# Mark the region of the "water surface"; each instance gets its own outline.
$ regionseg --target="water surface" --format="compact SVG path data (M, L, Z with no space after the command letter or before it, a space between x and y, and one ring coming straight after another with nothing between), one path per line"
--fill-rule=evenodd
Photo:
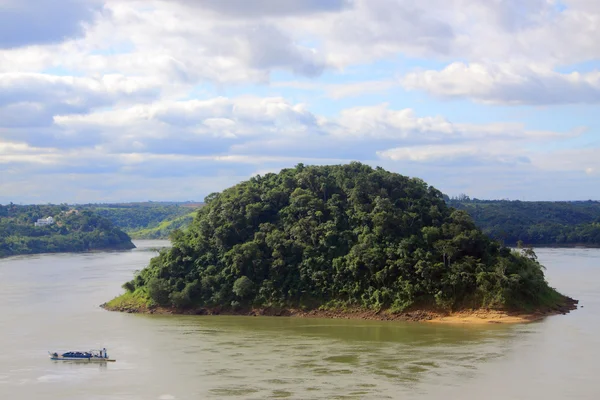
M0 260L0 399L208 399L212 398L375 399L385 398L436 399L600 399L600 382L597 375L600 350L600 249L538 249L538 256L547 267L548 281L564 293L579 299L584 307L567 315L550 317L541 322L524 325L450 326L417 323L263 317L207 316L154 316L106 312L97 306L122 292L120 285L131 278L133 271L143 268L155 253L150 249L167 243L158 241L135 241L138 248L130 251L78 254L54 254L14 257ZM56 363L47 358L47 350L81 350L106 347L117 362L105 366Z

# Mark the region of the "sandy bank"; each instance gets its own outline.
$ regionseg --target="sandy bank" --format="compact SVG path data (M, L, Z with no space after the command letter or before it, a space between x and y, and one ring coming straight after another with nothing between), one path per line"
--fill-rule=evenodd
M505 324L526 323L540 320L549 315L563 314L560 312L529 314L509 313L509 312L494 310L466 310L445 315L441 315L431 319L427 322L447 324L487 324L491 323L500 324Z
M453 312L444 312L424 310L416 310L400 313L394 313L384 310L379 312L371 310L357 309L335 310L323 310L317 309L308 311L296 309L281 309L269 308L234 310L217 307L213 308L202 308L182 310L159 307L151 308L128 305L114 307L104 304L100 306L111 311L116 311L132 313L157 314L202 315L231 315L254 316L276 316L310 318L357 319L365 320L404 321L452 324L487 324L491 323L500 324L526 323L540 320L550 315L565 314L577 308L578 301L567 297L564 305L545 310L541 310L531 313L520 313L498 310L479 309L475 310L464 310Z

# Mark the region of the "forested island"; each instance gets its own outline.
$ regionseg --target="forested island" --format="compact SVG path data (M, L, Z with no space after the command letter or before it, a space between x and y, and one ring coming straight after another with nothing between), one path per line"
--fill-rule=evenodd
M447 201L450 206L467 211L484 233L508 245L515 246L519 241L532 246L600 246L600 201L580 201L560 202L538 201L530 202L502 200L485 200L471 199L464 195Z
M419 179L407 177L355 162L339 166L298 166L251 179L205 199L206 206L198 211L195 219L185 231L175 231L172 235L172 248L163 250L131 281L124 284L125 294L103 305L107 309L137 312L160 310L194 313L289 313L291 309L306 312L329 310L343 313L360 310L387 316L407 315L427 317L427 311L441 312L489 309L520 312L550 312L572 308L574 302L547 285L541 265L532 249L512 250L489 238L477 227L466 212L448 207L442 193Z
M99 216L88 210L79 211L66 205L16 205L11 203L7 205L0 205L0 257L15 255L57 252L74 252L96 250L115 250L130 249L135 247L128 235L118 228L109 220Z

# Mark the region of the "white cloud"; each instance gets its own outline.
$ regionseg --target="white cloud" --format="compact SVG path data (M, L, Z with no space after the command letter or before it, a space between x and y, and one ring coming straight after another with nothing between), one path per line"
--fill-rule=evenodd
M358 130L352 135L342 136L342 123L349 123L349 110L321 126L319 135L289 136L276 130L262 132L259 137L238 135L226 140L209 136L195 134L196 125L205 125L207 119L183 128L176 136L170 128L171 133L161 137L149 135L134 119L123 119L120 125L104 124L95 143L73 149L40 147L21 142L3 142L0 146L0 171L4 179L0 184L0 193L22 193L22 198L28 198L26 186L17 183L25 173L28 183L37 182L44 176L73 188L71 196L88 201L123 199L164 199L165 188L172 188L171 198L199 199L211 191L220 190L241 179L246 179L250 171L274 171L303 162L309 164L339 164L359 159L406 174L419 176L443 190L454 190L464 177L470 177L468 193L481 196L484 189L491 193L500 193L500 188L484 186L473 187L480 173L488 176L488 182L493 181L510 191L504 197L523 189L509 188L526 177L537 176L543 181L543 172L556 175L567 172L593 177L600 166L597 156L599 149L542 152L529 150L547 142L555 144L567 137L559 134L531 135L522 127L520 136L516 126L511 127L513 135L498 135L499 126L482 124L457 124L446 122L420 124L418 120L428 117L418 117L410 110L389 110L374 112L368 117L373 123L390 127L384 136L365 130ZM46 193L46 201L59 197L50 186L40 185L35 194ZM190 182L204 180L212 182L210 186L190 186ZM150 117L148 127L166 124ZM356 110L364 118L371 110ZM225 118L241 125L251 122ZM178 182L186 185L184 190L175 186ZM222 174L224 179L213 179L216 174ZM85 178L97 184L84 184ZM141 188L139 182L146 182L147 187ZM76 129L80 133L85 136L85 129ZM77 176L71 181L64 181L70 176ZM508 175L517 181L506 181ZM140 188L137 194L129 188ZM73 201L63 196L60 201ZM163 104L161 109L168 109L168 104ZM249 128L236 127L244 132ZM259 114L258 119L269 118ZM156 193L158 186L162 195ZM392 129L398 133L392 136Z
M33 147L26 143L22 142L16 142L0 141L0 155L2 155L2 158L0 158L0 163L8 163L10 160L6 157L13 156L24 156L44 154L49 154L53 153L57 151L57 149L47 148L37 148Z
M86 77L56 76L47 74L31 73L0 73L0 127L31 127L50 126L55 115L60 114L86 113L97 108L146 101L157 98L160 94L159 84L155 79L147 78L128 77L121 75L107 75L96 78Z
M323 91L328 98L337 99L359 96L368 93L380 93L399 85L398 81L389 79L391 80L364 81L348 83L332 84L322 84L310 82L299 82L295 81L285 82L273 82L271 86L276 87L294 88L295 89L304 90Z
M571 171L589 175L595 175L600 169L600 157L597 156L600 154L600 148L595 146L589 148L557 150L552 152L539 152L531 155L533 161L541 170L558 172L561 171Z
M159 84L155 78L128 77L118 74L105 75L97 78L89 77L58 76L49 74L31 73L0 73L0 106L11 103L30 102L55 102L76 107L82 107L88 110L96 106L103 106L120 102L141 101L156 98L159 93Z
M479 151L475 146L456 145L436 146L426 146L395 148L378 152L378 155L384 158L388 158L395 161L407 160L414 161L428 161L435 160L468 156L472 157L478 155Z
M494 1L470 0L414 2L403 0L370 0L288 1L284 2L260 1L131 1L105 0L102 10L90 8L83 1L61 0L74 6L69 9L77 26L77 35L62 35L64 42L33 40L29 46L0 51L0 70L7 72L42 71L48 68L60 68L86 75L121 74L130 77L152 77L161 81L191 86L200 82L223 84L270 81L273 71L283 70L307 77L316 77L328 68L339 68L402 56L452 61L467 60L464 64L454 63L444 70L410 74L405 81L406 87L421 88L442 96L465 96L488 102L537 103L541 100L528 91L541 89L548 101L596 102L598 77L593 74L572 75L556 73L556 67L600 58L599 24L600 12L594 5L582 0L565 1L566 9L561 11L554 0ZM323 85L327 96L336 99L368 92L384 92L391 84L388 79L378 81ZM40 1L23 13L30 16L42 10ZM6 27L8 36L19 36L17 27ZM50 22L57 30L61 24Z
M121 1L107 0L101 13L97 13L97 18L83 27L81 36L61 43L42 46L43 41L33 42L36 46L8 49L0 52L0 71L40 71L46 68L59 68L89 74L101 74L118 73L129 75L158 77L164 80L192 84L204 81L217 82L268 82L270 72L275 69L289 70L300 75L317 76L325 67L323 56L312 47L299 44L289 32L268 21L256 20L241 20L224 16L216 17L211 10L191 4L161 1Z
M149 8L146 2L134 1L130 2L108 1L106 7L108 16L89 29L84 47L122 47L128 50L114 54L98 54L93 57L85 57L85 53L72 61L73 67L80 66L86 70L101 71L111 68L130 73L151 74L189 83L205 81L218 82L263 82L268 80L270 71L277 69L288 70L301 75L314 76L320 73L325 66L322 57L314 48L301 45L285 30L266 20L241 20L224 16L215 17L208 8L182 2L153 2Z
M373 145L379 142L392 142L410 144L441 144L496 140L515 141L557 140L566 139L581 134L581 130L565 133L529 130L521 123L489 123L485 124L455 123L441 116L418 116L413 109L392 109L386 104L345 109L335 118L326 118L313 113L302 104L293 104L282 98L258 98L249 95L235 98L220 97L207 100L165 101L143 106L138 105L130 107L78 115L72 114L54 116L55 125L71 132L94 130L105 138L106 146L128 143L124 149L136 150L132 147L151 149L153 141L160 141L153 145L163 147L165 139L175 143L195 143L194 147L219 145L223 152L228 148L244 151L252 148L259 152L274 146L290 147L281 151L304 149L308 151L313 145L323 149L326 141L337 141L341 144L367 140Z
M406 138L412 135L419 135L421 140L427 141L432 139L432 136L426 136L430 134L449 136L457 133L454 125L441 116L425 117L417 117L413 109L394 110L389 108L386 103L375 106L350 108L342 111L340 117L340 128L338 135L346 135L376 137L402 138Z
M440 165L455 164L458 160L463 166L475 163L488 166L498 164L507 164L511 165L522 164L529 164L530 160L520 151L512 151L506 142L496 141L488 143L487 147L479 143L442 145L430 145L394 148L377 152L378 156L384 159L389 159L395 161L407 161L423 163L432 163Z
M27 60L35 65L55 65L58 59L67 68L104 73L116 70L125 73L161 74L184 81L210 80L216 82L267 81L272 70L281 69L308 76L316 76L328 66L342 67L403 54L410 57L434 57L441 60L459 58L479 62L486 60L509 62L529 62L549 66L575 63L600 57L600 44L597 40L599 10L581 1L566 2L570 7L560 13L552 0L534 0L497 2L476 0L413 2L403 0L307 1L288 1L275 4L270 1L251 2L127 1L106 0L103 11L86 24L82 37L65 42L60 46L36 49L35 56L30 50L6 51L1 55L8 64L25 66Z
M434 116L419 117L413 109L409 108L397 110L391 109L386 103L375 106L349 108L342 111L338 120L339 126L330 129L336 135L344 137L360 137L396 139L408 139L423 143L474 140L486 140L495 139L511 141L517 140L552 139L564 139L580 135L585 130L577 129L567 133L560 133L551 131L529 130L522 123L508 122L479 124L467 123L455 123L440 115Z
M571 2L572 7L561 12L554 1L545 0L497 1L468 0L415 2L402 0L355 0L354 6L332 15L311 18L310 21L299 19L290 24L294 29L308 31L321 39L330 63L342 67L355 63L363 63L375 59L391 57L399 53L412 57L434 57L441 60L456 58L478 61L488 60L509 62L526 61L553 65L578 62L600 57L600 43L594 39L598 34L598 10L578 2Z
M126 108L82 115L70 115L56 116L53 121L60 126L74 129L95 128L103 130L130 128L134 132L139 125L146 125L146 130L138 135L142 137L163 132L168 135L178 128L190 135L213 137L261 137L273 135L287 135L304 134L307 129L318 127L316 117L301 104L291 104L281 98L260 98L248 96L232 99L221 97L203 101L196 100L167 102L159 102L149 105Z
M522 123L490 123L486 124L456 123L441 116L418 116L413 109L394 110L385 104L368 107L356 107L344 110L335 118L326 118L312 113L304 105L290 103L281 98L260 98L244 96L236 98L221 97L208 100L170 101L79 115L64 115L54 117L55 128L76 143L80 135L90 142L84 142L85 160L104 159L116 165L132 165L144 163L171 163L172 167L182 162L206 161L249 164L283 163L287 160L330 160L373 159L377 157L398 161L433 162L453 160L495 163L527 163L528 145L566 140L583 133L578 130L566 133L527 130ZM81 149L71 149L61 154L71 160L80 159L73 154Z
M505 104L555 104L578 103L600 103L600 71L585 73L574 72L562 74L545 67L531 65L463 63L456 61L440 71L431 71L413 72L403 78L402 83L406 88L424 90L434 95L444 97L467 97L484 103Z

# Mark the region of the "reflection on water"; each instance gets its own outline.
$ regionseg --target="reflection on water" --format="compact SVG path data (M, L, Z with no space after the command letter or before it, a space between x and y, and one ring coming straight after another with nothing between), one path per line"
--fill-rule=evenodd
M163 242L138 242L138 249L122 252L16 257L0 261L0 342L4 345L0 355L0 399L100 399L104 400L237 398L250 399L281 398L307 399L424 398L483 398L490 399L533 398L556 399L571 398L600 399L594 373L600 347L598 338L600 295L599 251L545 250L537 253L548 267L551 283L580 299L586 308L566 316L559 316L529 325L452 326L380 321L305 319L278 317L190 316L137 315L106 312L97 306L121 292L120 284L131 278L132 271L143 268ZM106 365L51 362L46 351L81 350L106 347L117 362Z
M401 392L415 393L423 381L430 385L437 380L443 382L458 378L465 379L471 377L478 364L500 357L508 351L514 333L511 327L502 327L468 329L407 323L265 317L180 317L146 316L141 317L153 322L178 355L178 359L174 364L177 369L187 371L191 378L209 377L204 391L197 393L207 397L243 396L247 398L294 396L317 398L364 398L367 394L375 398L393 398ZM156 358L166 357L168 352L160 351Z

